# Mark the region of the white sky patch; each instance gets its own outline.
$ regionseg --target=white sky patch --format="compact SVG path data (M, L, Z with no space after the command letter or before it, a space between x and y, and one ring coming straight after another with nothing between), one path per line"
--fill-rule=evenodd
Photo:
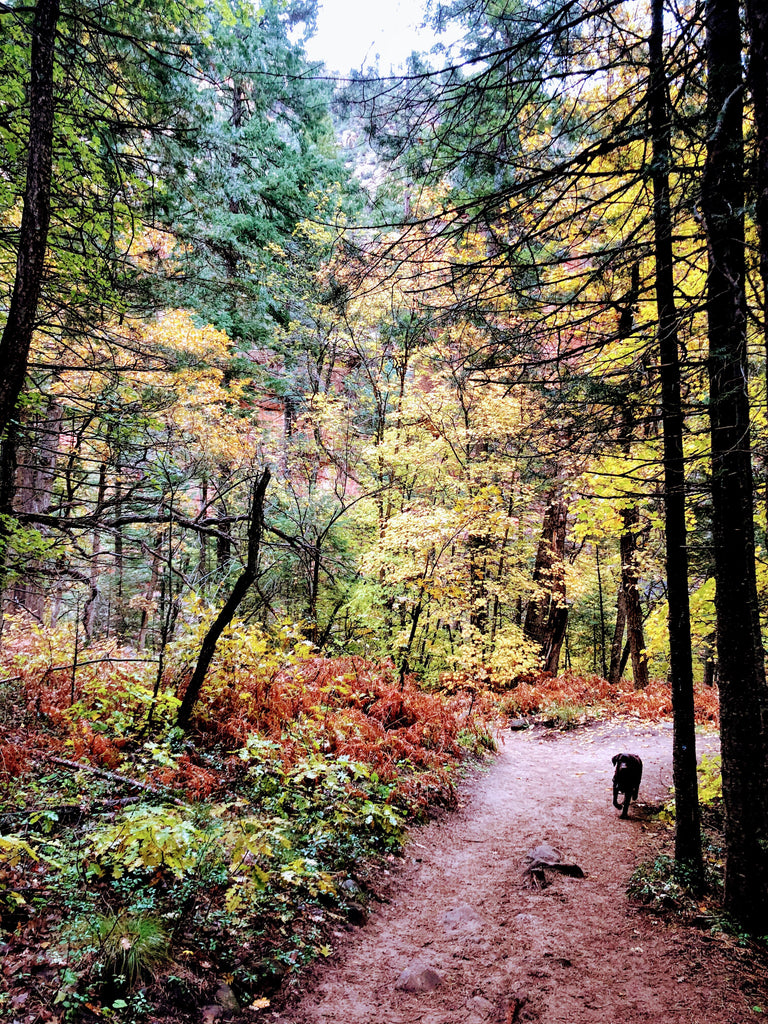
M446 36L437 37L430 29L421 27L424 15L424 4L417 0L341 0L320 0L317 35L307 41L305 48L310 59L323 61L330 70L346 73L351 69L378 65L380 72L385 73L402 65L413 51L426 52L438 41L447 42Z

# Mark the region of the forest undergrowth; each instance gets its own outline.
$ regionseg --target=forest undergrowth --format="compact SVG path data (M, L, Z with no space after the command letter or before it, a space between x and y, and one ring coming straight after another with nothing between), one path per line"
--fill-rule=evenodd
M274 992L313 959L329 955L334 932L361 924L375 895L375 869L399 856L409 823L425 817L432 806L454 807L456 778L468 763L494 750L494 727L513 716L569 729L591 718L621 716L656 721L671 714L669 685L658 679L640 691L593 677L537 675L494 693L492 678L450 677L425 691L412 676L401 681L392 662L375 663L359 657L320 658L292 626L270 639L256 628L237 625L223 638L188 733L176 728L175 718L197 640L191 633L167 650L159 664L144 653L104 641L78 651L70 629L48 630L8 618L0 654L0 907L5 988L0 993L0 1015L19 1021L140 1020L165 1015L198 1020L201 1007L233 998L241 1008L266 1006ZM697 690L697 718L717 725L717 691Z

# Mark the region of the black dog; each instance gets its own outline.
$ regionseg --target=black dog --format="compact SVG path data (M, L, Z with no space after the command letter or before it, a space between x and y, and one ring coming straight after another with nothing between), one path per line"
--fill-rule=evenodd
M632 799L637 800L639 788L642 776L642 760L636 754L628 754L620 753L611 758L615 768L613 779L613 805L622 811L620 818L627 818L629 806ZM619 803L618 798L619 792L625 795L623 806Z

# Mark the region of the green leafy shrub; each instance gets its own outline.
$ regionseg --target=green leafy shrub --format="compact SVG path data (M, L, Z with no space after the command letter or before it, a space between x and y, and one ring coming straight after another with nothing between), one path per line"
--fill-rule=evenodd
M657 909L677 909L690 908L692 901L689 885L691 880L689 871L677 864L674 859L666 855L660 855L650 864L641 864L632 874L627 890L628 896Z
M142 730L146 724L151 710L155 733L167 734L173 727L180 701L170 689L161 689L156 696L153 692L153 682L146 667L140 674L134 670L130 675L113 671L104 676L96 676L83 685L82 696L61 713L72 723L87 722L96 733L108 733L121 737L134 735Z
M497 743L490 729L483 725L470 728L465 728L460 731L457 738L460 746L474 754L479 754L483 752L494 753L497 749Z
M126 809L113 824L101 826L92 832L89 837L92 868L100 875L108 871L112 878L119 879L125 872L160 869L179 877L192 870L199 861L209 842L209 837L176 808L141 805Z
M539 670L541 662L540 645L526 637L522 628L510 622L497 634L489 664L491 671L493 688L502 690L515 685L519 679Z
M629 896L660 912L669 911L689 922L716 930L722 930L727 927L722 913L718 908L723 882L723 851L718 842L705 832L703 839L704 879L699 879L688 865L678 863L668 855L659 855L653 862L641 864L631 876L627 891Z
M541 716L543 723L549 727L565 731L573 729L583 722L586 714L586 707L569 701L552 701L542 709Z
M711 755L703 754L697 769L699 803L702 814L702 819L706 827L718 829L722 828L722 792L721 759L720 755ZM664 805L658 816L659 820L669 823L674 822L676 815L675 800L670 798Z
M709 805L722 800L721 756L717 755L711 755L703 754L697 769L698 775L698 783L699 799L702 804Z

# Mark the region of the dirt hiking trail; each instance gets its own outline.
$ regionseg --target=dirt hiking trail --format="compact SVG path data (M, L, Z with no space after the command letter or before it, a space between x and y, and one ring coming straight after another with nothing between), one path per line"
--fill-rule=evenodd
M659 826L650 822L644 805L660 804L671 785L671 727L601 723L566 734L537 729L506 734L489 771L477 774L460 788L459 810L414 831L403 858L386 879L383 903L375 909L365 927L337 934L335 955L308 974L298 992L278 1014L267 1011L261 1019L280 1024L508 1024L533 1021L546 1024L738 1024L768 1019L767 987L748 953L699 930L669 925L629 902L624 890L636 864L657 852ZM623 822L611 804L612 755L621 751L639 753L645 764L639 800ZM523 875L525 853L545 841L584 870L584 879L547 872L549 886L536 890ZM717 750L715 736L698 737L698 752Z

